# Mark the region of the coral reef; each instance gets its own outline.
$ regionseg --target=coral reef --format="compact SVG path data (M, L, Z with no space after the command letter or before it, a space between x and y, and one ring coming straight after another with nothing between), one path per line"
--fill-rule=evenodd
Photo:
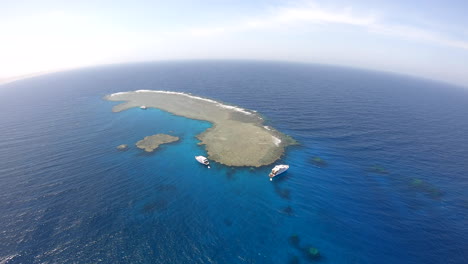
M294 234L289 237L289 242L292 246L296 248L300 248L300 239L298 235L296 234Z
M370 167L366 170L373 173L382 174L390 174L388 173L390 172L383 167L378 165L374 165Z
M165 200L157 200L159 201L150 202L145 204L142 211L145 213L159 212L168 208L168 202Z
M175 142L179 140L179 137L177 137L165 134L155 134L157 135L148 136L144 138L144 139L137 142L136 145L138 148L143 149L147 152L152 152L160 146L160 145Z
M120 151L124 151L128 150L128 145L124 144L122 144L116 147L116 149Z
M272 164L282 156L286 147L297 144L295 140L271 127L265 127L263 118L256 112L204 98L188 94L176 92L143 90L115 93L104 97L108 100L124 102L113 107L113 112L120 112L135 107L145 106L159 109L175 115L197 120L208 121L214 125L196 136L201 141L199 145L204 145L209 159L228 166L245 167L243 166L256 167Z
M316 260L320 258L320 253L318 249L310 246L311 247L306 247L303 249L305 254L306 255L308 259L312 260Z
M410 185L410 186L416 190L425 194L431 198L434 199L440 199L442 195L442 191L432 184L424 181L420 179L415 178L411 180Z
M289 216L292 216L294 213L294 211L292 207L290 206L285 207L282 211L283 213Z
M289 259L288 264L299 264L300 262L300 260L298 256L293 256Z
M312 157L310 161L312 164L318 167L325 167L329 164L326 161L321 158L317 156L313 157Z
M320 259L321 257L320 251L315 247L311 246L301 247L300 243L300 239L298 235L294 234L289 237L289 244L294 248L298 250L304 257L306 259L309 261L314 261L314 262ZM297 256L293 256L295 257L293 258L295 262L292 262L292 258L290 262L291 263L299 263L299 259Z

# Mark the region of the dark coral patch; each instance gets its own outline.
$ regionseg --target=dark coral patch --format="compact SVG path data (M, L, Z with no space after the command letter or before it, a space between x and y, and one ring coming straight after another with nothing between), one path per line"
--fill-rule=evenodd
M307 258L307 259L312 260L317 260L321 257L320 252L317 248L310 246L306 247L303 250L304 253Z
M443 195L442 191L432 184L416 178L411 180L410 184L411 188L412 188L420 192L425 194L431 198L434 199L440 199Z
M300 258L297 256L293 256L289 259L288 264L299 264L300 262Z
M366 170L369 172L379 174L385 175L386 174L390 174L388 173L390 172L383 167L378 165L374 165L370 167Z
M310 162L314 165L321 168L328 166L328 163L324 160L321 158L317 156L311 158Z
M226 177L229 180L234 180L235 178L236 169L232 167L231 168L227 170Z
M296 234L294 234L289 237L289 243L294 247L299 249L300 247L300 239L298 235Z
M292 207L290 206L286 206L288 207L283 208L282 212L287 215L290 216L294 215L294 211Z
M226 226L232 226L232 221L230 219L226 218L223 220L223 221Z
M290 200L291 196L291 191L288 189L282 189L278 187L275 187L275 190L278 195L282 198L288 200Z
M164 210L167 209L168 205L168 202L165 200L160 200L148 203L147 203L143 206L143 210L141 210L145 213L159 212Z

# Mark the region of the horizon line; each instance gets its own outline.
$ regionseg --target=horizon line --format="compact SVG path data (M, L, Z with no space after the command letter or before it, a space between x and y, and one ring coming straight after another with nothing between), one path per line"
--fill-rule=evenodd
M252 62L275 63L284 63L321 66L338 68L342 68L360 71L365 71L393 75L423 81L428 81L463 89L468 90L468 84L456 83L438 79L434 79L424 76L394 71L386 70L374 69L363 67L340 64L335 64L319 62L314 62L295 60L285 60L263 59L255 59L241 58L237 59L227 58L191 58L189 59L175 59L131 61L123 62L106 63L65 68L47 70L18 75L2 78L0 78L0 86L2 86L15 82L43 76L58 73L63 73L89 69L96 68L100 68L116 66L122 66L136 64L163 63L179 62L213 62L217 61L228 62Z

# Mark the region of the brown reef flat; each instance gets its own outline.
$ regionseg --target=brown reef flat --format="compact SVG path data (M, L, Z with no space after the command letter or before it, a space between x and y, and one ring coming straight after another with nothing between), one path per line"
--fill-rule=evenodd
M141 140L136 143L136 146L141 149L145 150L147 152L152 152L160 146L160 145L178 141L180 139L177 137L165 134L155 134L157 135L148 136Z

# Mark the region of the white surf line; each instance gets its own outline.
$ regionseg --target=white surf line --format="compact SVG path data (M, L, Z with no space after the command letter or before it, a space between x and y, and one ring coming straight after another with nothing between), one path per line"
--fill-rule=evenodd
M220 107L231 110L243 113L247 115L252 115L252 113L245 109L240 107L229 105L223 104L214 100L209 99L201 97L191 95L186 93L169 91L155 90L137 90L133 91L137 93L156 93L169 94L180 95L188 97L194 99L200 100L211 103L215 104ZM111 94L107 97L111 97L115 96L128 94L133 93L131 92L119 92Z
M281 142L282 142L280 139L274 136L272 136L273 142L275 145L279 147Z
M115 96L128 94L130 92L119 92L115 93L108 95L108 97L110 97Z

